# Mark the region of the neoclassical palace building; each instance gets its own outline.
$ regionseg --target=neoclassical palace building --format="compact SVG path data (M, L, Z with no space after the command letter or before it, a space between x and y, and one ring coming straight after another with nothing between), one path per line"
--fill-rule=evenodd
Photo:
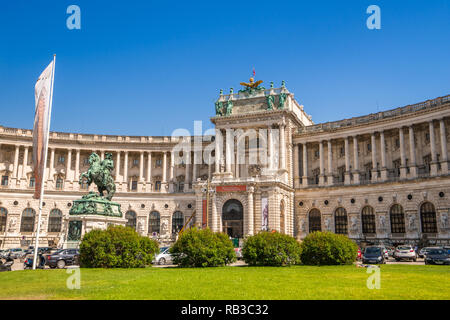
M450 244L450 182L447 143L450 139L450 95L366 116L319 124L315 124L282 82L281 88L262 88L251 79L251 83L238 93L220 94L215 104L215 116L211 118L216 130L215 136L174 137L166 136L120 136L54 132L50 134L43 214L41 222L41 245L61 246L66 240L70 209L73 201L90 191L94 191L94 185L79 184L79 175L89 168L88 157L94 151L103 159L108 151L113 154L115 168L113 173L117 190L113 200L120 204L128 225L140 233L166 243L173 241L181 229L193 225L227 233L231 237L241 239L263 230L274 230L295 236L299 240L315 230L329 231L346 235L357 242L394 244L427 242L431 244ZM33 199L34 184L32 160L32 130L0 126L0 243L2 248L23 247L32 244L38 221L38 200Z

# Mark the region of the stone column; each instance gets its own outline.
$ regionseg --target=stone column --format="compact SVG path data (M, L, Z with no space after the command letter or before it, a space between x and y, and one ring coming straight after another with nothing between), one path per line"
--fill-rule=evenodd
M299 148L298 144L294 144L293 146L294 150L294 187L297 188L300 186L300 182L299 163ZM269 160L270 162L270 157Z
M439 119L440 125L440 131L441 151L441 173L444 174L448 174L448 156L447 145L446 132L444 119Z
M232 144L233 135L231 132L231 130L227 130L226 133L226 144L225 149L226 153L225 158L226 169L226 173L231 174L232 172L232 160L233 158L231 146Z
M220 140L222 136L220 132L220 129L216 129L215 142L215 172L216 174L220 173L220 168L221 152L220 147L221 145L219 140Z
M328 173L327 182L329 186L334 184L333 170L332 163L332 149L331 140L328 140L327 143L328 161Z
M320 172L319 181L319 185L322 186L324 185L324 179L325 175L324 168L324 148L323 141L320 141L319 144L319 154Z
M152 174L152 153L150 150L147 155L147 184L151 184L152 178L151 180ZM150 189L147 190L150 191Z
M124 165L123 182L125 183L126 187L127 190L128 188L128 151L125 151L124 154Z
M79 180L79 174L80 156L80 149L76 149L76 159L74 171L74 179L72 179L76 182ZM76 184L74 185L78 185L78 183L74 183Z
M101 157L102 162L103 161L105 156L105 151L102 150L100 153Z
M375 133L372 133L371 136L371 145L372 163L372 182L373 182L377 181L378 177L377 164L376 144L376 140Z
M28 162L28 154L29 148L30 147L26 146L24 148L24 154L23 165L22 169L21 178L27 179L26 178L26 169Z
M347 136L344 140L345 161L345 171L344 184L347 185L351 183L350 168L350 163L349 144L349 139Z
M184 188L184 192L186 192L189 190L190 174L190 152L186 152L185 176Z
M164 184L164 186L167 182L167 152L163 152L163 160L162 177L162 184Z
M139 168L139 182L143 182L144 178L144 152L142 151L140 151Z
M353 146L354 156L353 175L353 183L358 184L360 183L359 166L358 144L358 141L357 136L353 136Z
M380 139L381 165L381 179L382 181L386 181L387 180L387 176L386 157L386 153L385 136L384 131L381 131L380 134Z
M173 150L170 154L170 164L169 179L170 183L169 184L169 192L175 192L174 181L174 173L175 163L174 165L175 158Z
M413 126L409 126L409 136L410 156L410 177L412 178L416 178L417 176L417 170L416 155L414 137L414 133Z
M55 149L53 148L51 148L50 164L49 169L48 180L53 181L53 171L54 165Z
M13 173L12 177L14 178L18 178L18 173L19 175L18 168L19 154L20 150L20 146L18 145L16 145L15 149L14 160Z
M285 132L285 124L283 123L281 124L280 125L280 150L280 156L279 161L280 165L280 169L285 170L286 168L286 156Z
M400 172L400 177L401 179L405 179L407 174L406 159L406 153L405 149L404 136L403 128L402 126L399 130L400 148L401 161Z
M121 160L121 152L119 151L118 150L117 154L115 170L115 179L118 183L120 181L119 178L120 174Z
M249 187L248 194L248 205L247 224L247 230L246 234L250 236L254 234L254 208L253 197L254 187Z
M216 191L212 192L212 211L211 224L211 228L213 232L215 232L219 231L217 225L219 224L217 223L218 217L216 200Z
M272 127L269 127L268 132L268 166L269 170L272 170L274 166L273 164L274 156L273 158L274 153L273 142L273 131Z
M194 149L193 156L193 165L192 163L193 168L192 181L194 184L197 178L197 171L198 167L196 163L197 163L197 153Z
M70 148L67 152L67 156L66 171L66 181L69 181L69 179L71 175L71 169L72 155L72 151Z
M431 157L431 165L430 163L431 170L430 174L433 176L437 175L437 160L436 147L436 143L434 129L433 121L430 121L429 124L430 143Z
M303 179L303 187L307 187L308 185L308 176L307 153L307 144L305 143L303 143Z

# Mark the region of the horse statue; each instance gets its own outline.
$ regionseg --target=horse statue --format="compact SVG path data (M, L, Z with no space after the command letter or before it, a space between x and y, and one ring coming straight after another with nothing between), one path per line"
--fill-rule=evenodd
M88 185L89 186L93 181L98 189L100 197L105 197L110 202L116 190L113 177L111 173L114 167L111 153L106 153L103 162L100 158L96 153L92 153L89 158L89 162L90 166L87 172L83 172L80 176L79 183L82 184L85 178ZM103 195L104 191L106 191L106 197Z

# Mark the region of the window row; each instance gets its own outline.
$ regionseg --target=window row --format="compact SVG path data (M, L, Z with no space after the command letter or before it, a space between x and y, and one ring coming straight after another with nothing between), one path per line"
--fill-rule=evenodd
M36 219L36 211L31 208L26 208L22 213L20 228L20 232L34 232L35 225ZM48 226L48 232L60 232L62 227L62 218L63 216L61 210L57 209L52 209L49 215ZM6 208L0 207L0 232L6 232L7 217L8 213Z
M148 234L156 235L160 234L161 230L160 217L160 213L156 211L152 211L149 216L148 229ZM177 234L183 228L184 224L184 214L180 211L175 211L172 216L172 234ZM126 212L125 217L127 220L126 226L130 227L136 230L137 222L137 217L136 212L130 210Z
M430 202L427 202L421 205L420 210L421 229L422 233L437 233L437 223L435 206ZM406 232L405 219L404 211L402 206L398 204L394 204L390 209L389 216L390 221L391 233L396 234L401 234ZM361 218L362 234L376 234L376 222L374 209L370 206L365 206L361 212ZM348 234L348 217L346 209L341 206L334 211L335 231L336 234ZM309 212L309 232L320 231L322 230L322 225L321 212L315 208ZM381 220L379 224L385 224Z

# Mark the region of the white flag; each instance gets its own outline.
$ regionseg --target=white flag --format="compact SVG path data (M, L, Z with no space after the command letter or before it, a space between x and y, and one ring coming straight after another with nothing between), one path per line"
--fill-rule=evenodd
M39 199L41 194L41 190L44 179L43 174L44 175L49 130L51 107L52 92L54 68L54 59L42 73L39 77L35 86L35 115L33 131L33 159L35 183L35 191L34 198Z

